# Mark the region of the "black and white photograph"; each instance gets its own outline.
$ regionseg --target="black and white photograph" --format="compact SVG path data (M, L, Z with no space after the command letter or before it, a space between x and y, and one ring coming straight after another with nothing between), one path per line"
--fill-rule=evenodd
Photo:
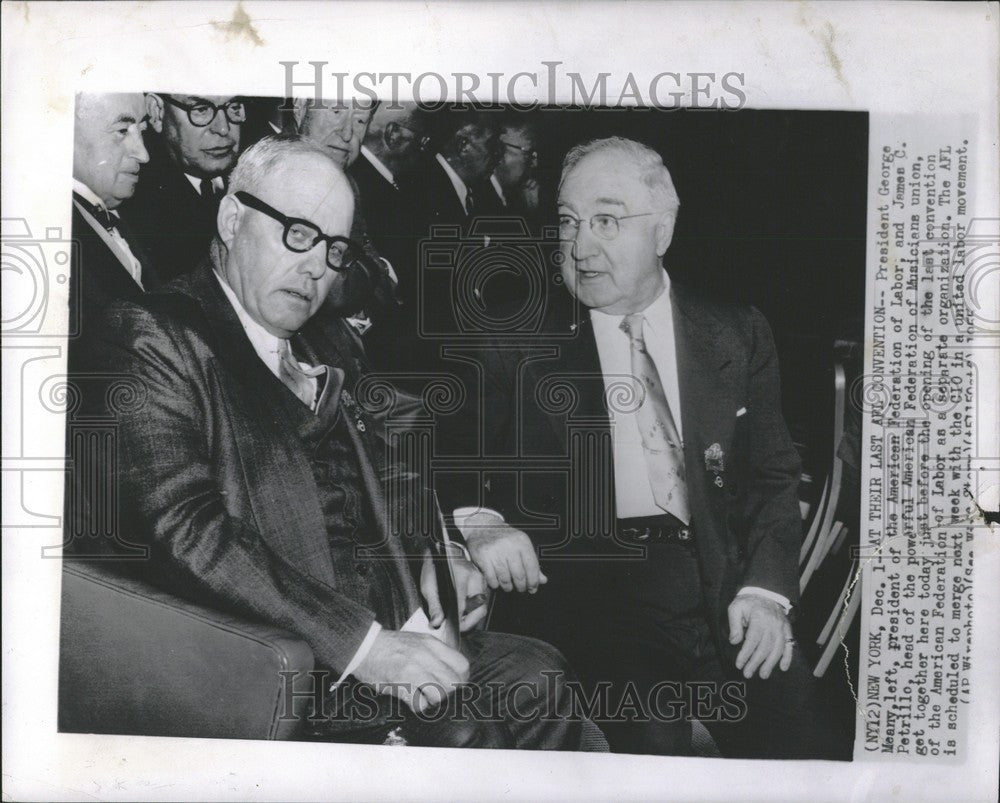
M80 71L59 84L60 173L44 199L67 223L52 229L4 196L5 546L5 582L26 559L45 565L45 739L56 745L45 785L19 780L15 799L599 799L611 795L695 799L737 799L864 799L918 778L943 770L985 773L997 751L996 626L996 445L997 301L996 124L967 111L942 118L837 96L855 62L840 63L829 4L796 14L779 2L743 6L799 25L834 69L815 97L763 92L753 68L776 70L766 55L710 61L652 58L656 37L627 23L669 20L671 5L591 7L567 3L479 10L494 22L563 20L559 51L517 49L494 70L490 48L447 70L429 52L392 50L379 26L443 43L461 38L475 6L390 4L168 3L157 9L100 3L125 15L114 31L159 18L182 71L160 50L136 60L134 74ZM574 31L592 48L604 23L619 55L605 72L570 55ZM676 4L680 28L691 33L733 4ZM5 113L4 176L18 176L24 140ZM941 18L960 26L975 8L994 15L975 32L996 31L996 4L968 3ZM352 32L352 58L321 48L322 31ZM58 781L121 752L121 763L92 780ZM96 31L69 47L75 59L115 39ZM939 783L911 791L917 800L946 791ZM4 109L20 89L7 69ZM894 4L853 3L871 15Z

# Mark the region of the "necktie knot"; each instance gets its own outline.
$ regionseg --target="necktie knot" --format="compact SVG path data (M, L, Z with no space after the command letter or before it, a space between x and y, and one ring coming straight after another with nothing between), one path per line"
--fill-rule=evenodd
M74 198L109 232L116 228L116 220L108 210L103 205L92 203L74 193Z
M303 403L311 408L315 402L317 389L316 378L302 369L294 355L289 340L282 340L280 348L279 378Z
M645 344L643 332L644 316L640 313L632 313L625 316L622 321L619 328L628 336L632 345L641 351L645 351Z

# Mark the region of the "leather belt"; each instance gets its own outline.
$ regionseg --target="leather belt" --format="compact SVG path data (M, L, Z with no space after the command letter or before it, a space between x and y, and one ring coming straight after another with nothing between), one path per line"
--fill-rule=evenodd
M621 519L617 519L617 532L620 540L634 544L667 543L686 545L693 545L695 536L694 528L689 525L685 525L673 516L663 516Z

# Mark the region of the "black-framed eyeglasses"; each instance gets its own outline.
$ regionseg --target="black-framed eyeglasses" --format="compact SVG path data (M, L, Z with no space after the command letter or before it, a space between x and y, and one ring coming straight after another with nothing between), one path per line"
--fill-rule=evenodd
M327 266L336 271L345 270L359 258L361 252L356 244L348 238L340 236L326 234L312 222L305 219L290 217L285 215L250 193L243 191L237 191L234 196L247 206L270 217L283 225L282 241L285 247L296 253L304 253L309 251L322 241L327 244L326 260Z
M589 225L592 232L601 239L608 240L616 239L620 231L620 221L652 215L657 213L649 212L623 216L616 216L605 213L596 214L589 219ZM580 219L568 214L560 214L558 226L559 240L570 240L575 239L581 223Z
M409 136L407 142L418 141L420 149L425 149L430 143L430 136L418 130L401 123L393 121L389 126L393 126L397 129L405 130Z
M216 105L206 100L200 100L194 103L188 104L180 102L166 93L161 96L170 104L185 111L191 124L197 127L206 127L214 121L219 111L222 110L228 122L235 125L241 124L247 120L246 103L241 99L232 99L221 105Z
M536 152L533 148L530 148L500 139L501 146L514 149L527 158L535 156Z

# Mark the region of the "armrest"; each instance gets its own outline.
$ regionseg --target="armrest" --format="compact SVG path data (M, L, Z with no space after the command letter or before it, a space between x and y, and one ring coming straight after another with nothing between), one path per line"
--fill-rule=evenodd
M59 687L59 731L197 737L275 739L291 738L300 723L308 697L295 697L288 717L285 671L297 673L296 689L310 689L312 679L304 674L314 668L314 655L304 640L277 628L188 602L109 567L106 561L65 561L63 571Z

